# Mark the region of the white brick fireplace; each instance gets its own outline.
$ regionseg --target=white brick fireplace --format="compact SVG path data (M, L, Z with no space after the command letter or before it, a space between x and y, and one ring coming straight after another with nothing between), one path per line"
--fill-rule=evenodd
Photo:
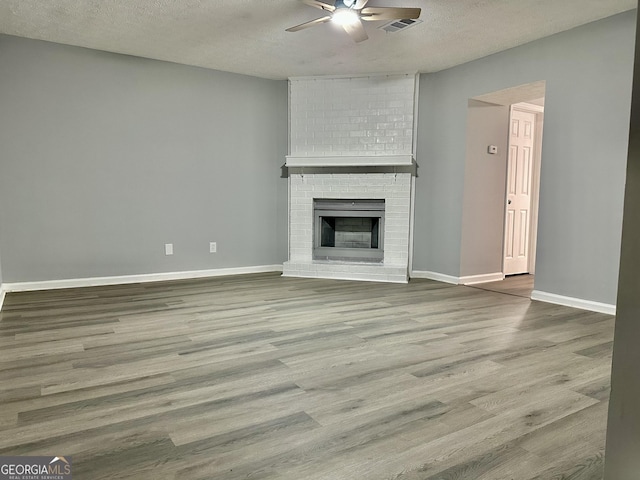
M290 79L290 154L285 162L289 173L289 258L283 267L283 276L313 277L398 282L407 282L411 247L413 198L415 167L413 157L414 148L416 75L381 75L364 77L336 78L327 77ZM372 200L384 201L383 261L349 261L314 258L315 221L314 201L323 199Z

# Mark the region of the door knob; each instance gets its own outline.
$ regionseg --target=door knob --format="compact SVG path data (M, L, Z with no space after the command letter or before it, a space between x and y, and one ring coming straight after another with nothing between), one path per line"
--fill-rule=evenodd
M509 199L508 202L509 205L513 202Z

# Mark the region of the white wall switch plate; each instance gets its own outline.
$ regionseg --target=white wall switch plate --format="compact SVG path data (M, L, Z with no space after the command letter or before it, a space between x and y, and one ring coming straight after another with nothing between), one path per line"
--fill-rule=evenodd
M216 253L217 251L217 246L216 242L210 242L210 253Z
M497 146L495 145L489 145L488 148L488 153L491 154L497 154L498 150Z
M169 243L165 244L165 255L173 255L173 245L172 243Z

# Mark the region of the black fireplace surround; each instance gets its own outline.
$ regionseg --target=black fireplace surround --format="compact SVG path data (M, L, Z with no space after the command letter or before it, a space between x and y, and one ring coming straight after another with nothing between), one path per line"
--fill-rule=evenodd
M384 199L314 199L314 237L313 258L317 260L332 260L350 262L373 263L382 263L384 256L383 244L384 240L384 226L385 204Z

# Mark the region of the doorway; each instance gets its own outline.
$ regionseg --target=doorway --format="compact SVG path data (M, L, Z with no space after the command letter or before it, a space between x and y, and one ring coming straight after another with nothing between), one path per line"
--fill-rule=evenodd
M528 279L520 279L518 283L527 282L532 283L535 267L542 138L545 96L545 82L541 81L469 98L467 123L466 152L459 283L467 285L500 281L511 275L529 275ZM522 142L512 140L512 134Z

